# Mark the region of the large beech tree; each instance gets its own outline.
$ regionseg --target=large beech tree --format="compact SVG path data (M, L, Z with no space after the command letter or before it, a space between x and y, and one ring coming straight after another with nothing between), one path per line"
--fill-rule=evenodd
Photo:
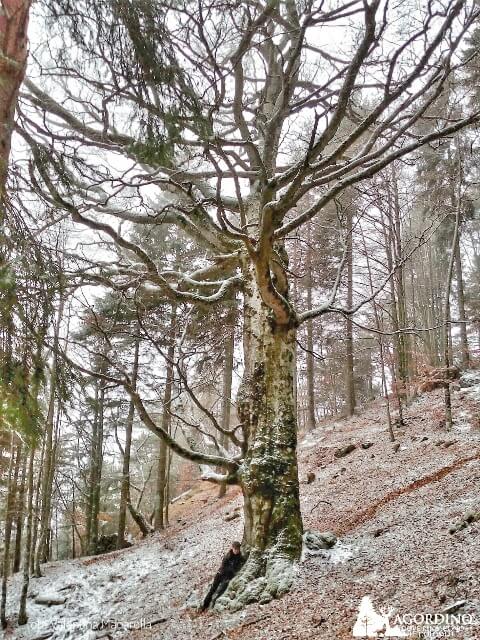
M368 295L345 307L339 301L338 290L345 276L349 244L346 237L329 297L311 308L295 309L289 296L288 238L348 189L372 177L388 165L477 121L479 114L450 112L441 99L445 86L462 74L461 42L479 13L477 5L459 0L391 3L378 0L254 0L247 2L206 0L58 0L40 3L49 31L49 45L39 49L22 97L18 130L32 150L29 181L51 209L87 228L102 245L101 261L83 256L81 280L127 291L170 299L177 305L212 305L242 295L244 375L236 400L240 426L230 431L205 409L205 418L236 446L209 455L177 443L151 416L142 390L107 350L108 369L103 378L125 386L143 423L180 455L225 471L204 474L210 481L240 485L244 498L244 543L249 552L248 561L218 604L235 608L253 599L269 600L290 588L293 563L301 558L302 532L296 451L297 429L294 395L295 335L300 324L326 313L352 315L386 286L398 266ZM160 265L152 253L132 240L129 225L174 225L204 252L203 264L194 268Z

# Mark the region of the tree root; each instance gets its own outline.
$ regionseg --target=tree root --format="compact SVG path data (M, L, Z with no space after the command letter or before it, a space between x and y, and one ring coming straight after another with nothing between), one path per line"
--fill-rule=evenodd
M263 604L280 597L289 591L293 582L295 571L295 564L291 559L272 550L264 553L252 550L246 563L242 569L231 581L225 593L215 603L215 610L222 611L236 611L253 602L258 602Z

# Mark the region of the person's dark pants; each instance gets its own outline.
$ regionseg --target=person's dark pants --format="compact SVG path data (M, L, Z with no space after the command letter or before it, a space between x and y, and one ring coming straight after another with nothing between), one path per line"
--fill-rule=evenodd
M220 573L217 573L211 586L205 598L202 606L202 610L208 609L213 599L213 604L215 604L216 600L224 593L227 588L232 576L226 576Z

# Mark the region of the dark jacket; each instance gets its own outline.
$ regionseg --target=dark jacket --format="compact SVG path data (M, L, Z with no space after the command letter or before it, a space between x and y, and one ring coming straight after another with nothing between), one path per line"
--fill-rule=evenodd
M241 553L236 554L230 549L226 555L223 560L220 568L218 572L222 577L227 578L232 578L239 570L244 563L244 559Z

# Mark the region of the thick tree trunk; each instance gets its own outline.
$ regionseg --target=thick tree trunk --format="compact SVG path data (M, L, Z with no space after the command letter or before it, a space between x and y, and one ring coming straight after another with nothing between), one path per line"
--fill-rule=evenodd
M242 423L246 449L244 461L237 473L244 498L244 549L249 552L248 560L241 572L233 579L225 595L218 600L218 608L238 609L252 601L265 602L288 591L293 579L293 565L301 556L303 530L300 509L298 473L296 456L297 436L296 410L294 400L294 365L296 330L292 325L276 325L252 284L251 295L246 295L244 349L246 366L243 380L237 396L237 410Z

